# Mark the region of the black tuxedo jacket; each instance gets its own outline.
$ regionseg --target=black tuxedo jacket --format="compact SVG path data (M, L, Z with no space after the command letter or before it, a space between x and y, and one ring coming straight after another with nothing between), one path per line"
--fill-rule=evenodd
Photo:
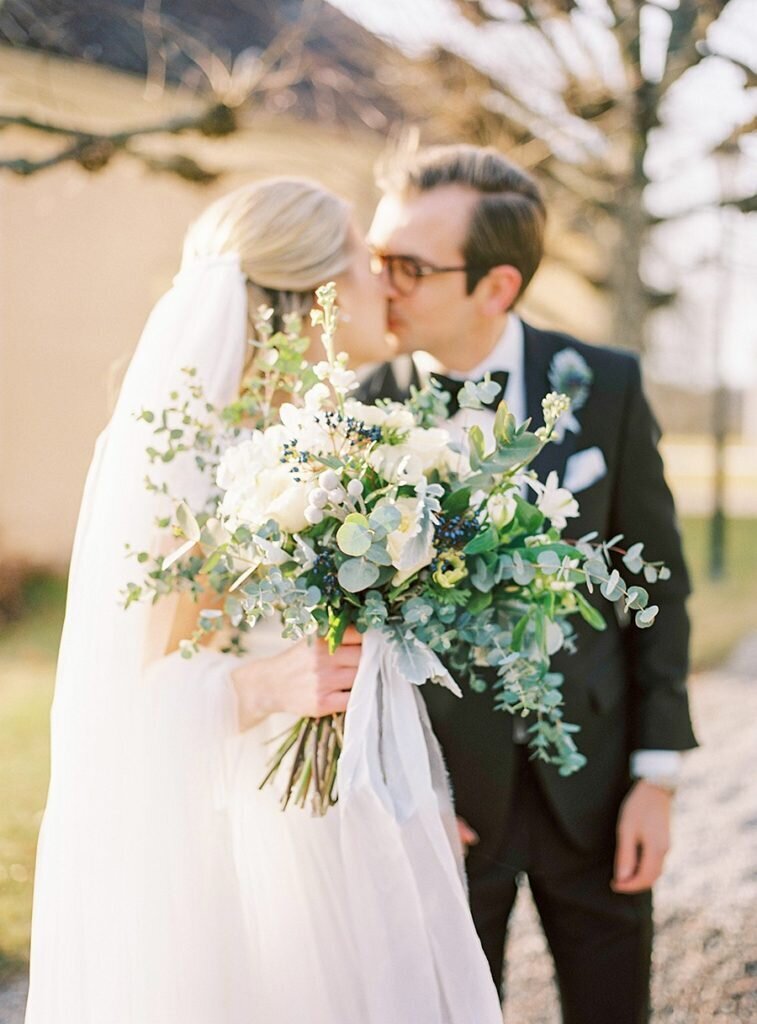
M604 540L622 533L628 545L641 540L647 560L664 560L673 573L669 581L646 587L660 610L654 627L642 631L619 618L610 604L596 594L594 600L609 624L601 634L578 619L576 653L558 652L552 667L564 674L565 719L581 726L576 741L589 764L569 778L560 777L554 767L538 763L535 767L544 792L564 832L575 845L589 851L612 841L619 805L629 785L629 754L636 749L684 750L696 746L690 720L686 688L689 630L685 604L690 587L672 500L657 447L659 430L643 394L638 359L627 353L584 344L567 335L539 330L524 323L526 407L534 428L542 423L541 400L552 389L547 376L554 354L568 346L580 352L594 373L589 398L577 415L582 431L565 433L564 441L547 445L532 465L543 481L552 469L562 478L569 456L598 445L607 463L607 475L579 493L580 517L570 520L564 534L575 539L595 529ZM435 731L444 751L454 791L457 811L480 834L480 854L494 853L504 839L511 802L517 800L512 716L492 710L492 694L467 692L461 701L439 687L422 687ZM382 397L403 401L417 377L412 359L404 357L376 368L363 382L360 399L370 402Z

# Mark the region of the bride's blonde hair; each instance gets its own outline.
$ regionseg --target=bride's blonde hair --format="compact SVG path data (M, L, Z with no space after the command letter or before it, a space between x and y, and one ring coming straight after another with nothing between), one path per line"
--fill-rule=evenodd
M245 185L213 202L190 227L185 238L183 260L187 262L198 257L234 252L239 255L242 269L248 281L250 311L261 305L272 306L278 327L283 315L293 310L305 316L313 304L315 288L345 271L349 264L351 210L347 202L310 180L295 178L273 178Z

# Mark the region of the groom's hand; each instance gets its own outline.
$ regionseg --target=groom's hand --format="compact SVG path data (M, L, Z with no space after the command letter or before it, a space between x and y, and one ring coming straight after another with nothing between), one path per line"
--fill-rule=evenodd
M345 632L342 642L333 655L329 653L327 642L319 638L312 643L304 639L281 653L268 658L248 659L231 674L239 699L241 729L249 728L270 713L284 711L298 715L317 718L345 711L360 661L362 635L353 627L349 627Z
M458 835L463 848L464 853L467 854L469 847L475 845L479 842L479 836L475 831L463 818L458 816L457 821Z
M666 790L640 779L628 793L621 807L618 822L614 875L611 886L618 893L630 894L650 889L662 873L664 860L670 845L670 827L672 796Z

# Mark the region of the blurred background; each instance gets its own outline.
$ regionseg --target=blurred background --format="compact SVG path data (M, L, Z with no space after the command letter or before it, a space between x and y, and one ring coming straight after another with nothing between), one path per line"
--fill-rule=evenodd
M36 838L48 781L48 718L70 549L86 469L121 374L151 307L176 273L185 226L217 195L253 178L282 173L312 176L351 199L366 226L376 199L372 167L388 145L417 135L425 143L462 140L495 146L535 174L547 195L551 217L546 258L522 307L532 322L642 353L646 387L664 431L663 450L695 581L692 695L702 749L689 756L678 809L676 843L659 897L654 1019L661 1021L757 1020L757 924L757 802L754 761L757 750L757 195L757 0L269 0L0 0L0 1024L21 1021ZM508 1022L557 1022L549 959L526 898L513 927Z

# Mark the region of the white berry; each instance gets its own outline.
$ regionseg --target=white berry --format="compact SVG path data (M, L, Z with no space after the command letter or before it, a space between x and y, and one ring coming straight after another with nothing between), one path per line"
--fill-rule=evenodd
M323 520L324 516L323 512L321 509L314 506L308 506L305 510L304 516L308 523L312 525L317 525Z
M351 497L358 498L362 496L364 490L364 486L360 480L354 479L348 483L347 490Z
M327 469L319 476L319 482L326 491L330 491L334 490L340 486L340 480L336 473L332 469Z

